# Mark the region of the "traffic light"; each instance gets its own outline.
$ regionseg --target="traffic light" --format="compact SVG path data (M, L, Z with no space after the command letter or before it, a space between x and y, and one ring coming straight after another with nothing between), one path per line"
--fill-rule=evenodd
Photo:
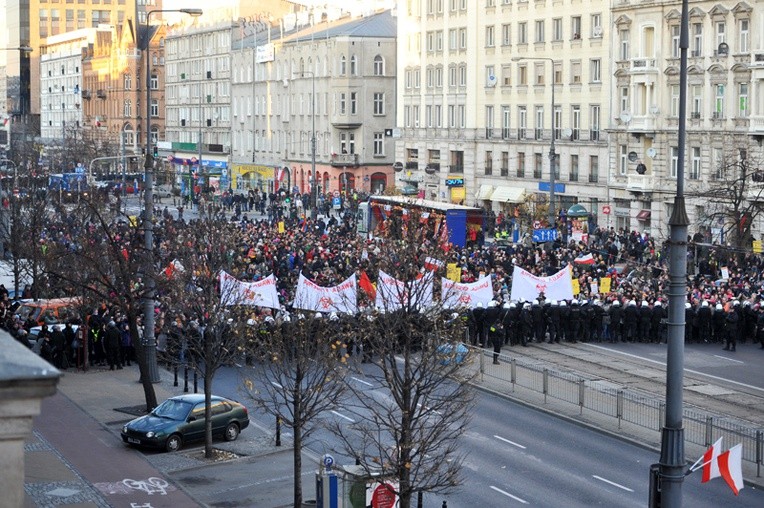
M158 157L158 148L155 144L153 147L153 157L156 158Z

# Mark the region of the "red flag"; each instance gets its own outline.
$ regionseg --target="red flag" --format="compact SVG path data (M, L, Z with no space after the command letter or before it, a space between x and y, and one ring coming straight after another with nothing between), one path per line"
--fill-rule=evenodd
M596 262L595 261L591 253L589 254L580 256L574 260L575 263L580 264L592 265Z
M738 444L718 456L718 469L721 475L737 497L740 490L744 487L744 483L742 473L742 444Z
M361 288L367 295L371 301L376 301L376 288L369 278L365 271L362 271L360 275L359 281L359 285Z

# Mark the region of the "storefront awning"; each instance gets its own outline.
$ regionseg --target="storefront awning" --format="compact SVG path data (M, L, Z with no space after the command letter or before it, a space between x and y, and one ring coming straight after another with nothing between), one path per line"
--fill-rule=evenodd
M490 200L492 195L494 191L494 187L492 185L482 184L481 185L478 192L476 195L476 200Z
M517 187L498 186L491 196L490 200L495 202L506 203L521 203L524 199L525 189Z
M636 216L637 220L642 221L646 221L650 219L651 215L651 210L647 209L642 209Z

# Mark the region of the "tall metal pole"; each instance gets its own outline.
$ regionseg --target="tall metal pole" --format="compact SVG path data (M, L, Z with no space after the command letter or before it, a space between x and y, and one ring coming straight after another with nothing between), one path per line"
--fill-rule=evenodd
M315 119L316 115L315 108L316 104L315 95L315 73L311 71L312 81L311 110L312 123L311 146L311 169L315 182L312 188L312 191L314 195L312 201L313 206L312 209L312 218L316 219L318 214L317 205L317 199L318 195L317 191L318 179L316 173L316 136Z
M555 202L555 186L556 182L555 167L556 161L555 138L555 103L554 60L549 58L551 67L551 79L550 83L551 87L551 139L549 155L550 163L550 177L549 208L548 213L549 219L549 227L554 228L556 223Z
M203 101L202 97L203 93L203 84L204 74L200 82L199 101L199 121L198 144L198 177L203 183L203 176L202 153L203 131L203 124L202 120L203 114ZM193 190L193 184L192 187Z
M151 115L151 74L149 53L150 43L150 18L152 14L164 12L180 12L195 16L202 15L201 9L180 9L178 10L156 10L148 11L146 17L146 28L144 53L146 70L145 77L146 98L145 109L146 116L145 129L144 193L144 218L143 222L144 232L145 262L143 273L145 286L144 299L144 328L142 348L144 360L149 378L152 383L160 382L156 353L156 344L154 331L155 321L154 311L155 305L154 299L155 289L155 269L153 257L153 227L154 213L153 190L153 155L150 131Z
M683 418L683 353L685 329L685 313L687 262L687 236L689 221L686 212L684 196L684 178L686 131L687 57L689 44L688 21L688 0L682 0L680 39L680 74L678 140L677 186L672 214L669 220L670 238L668 304L668 332L666 406L665 424L662 430L658 485L660 490L661 506L667 508L680 508L682 504L682 486L685 464Z

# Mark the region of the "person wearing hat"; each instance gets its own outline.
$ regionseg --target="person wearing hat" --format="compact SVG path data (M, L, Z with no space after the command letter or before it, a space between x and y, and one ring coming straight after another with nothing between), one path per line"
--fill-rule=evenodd
M727 310L725 317L725 329L726 343L724 349L722 350L736 352L736 347L738 332L739 334L740 316L734 305Z
M711 328L712 310L707 300L703 300L697 311L696 320L698 327L698 338L701 343L708 343L711 339Z
M650 338L652 342L659 343L667 342L665 322L667 315L661 301L657 300L653 305L651 313L651 327Z
M532 340L533 326L533 322L530 303L526 302L523 305L520 315L520 339L522 346L527 347L528 340Z
M623 312L623 340L625 341L634 342L638 336L636 335L638 322L638 310L635 300L630 300Z
M107 360L110 370L123 369L119 352L121 339L119 331L114 320L110 320L107 325L104 335L104 348L105 346Z
M720 343L724 342L724 331L725 315L722 303L716 303L714 310L711 320L713 337L712 340L716 343Z
M547 315L547 324L549 336L548 343L551 344L554 342L560 343L560 309L557 300L551 300L549 309Z
M649 304L646 300L642 300L639 308L638 317L638 341L641 343L651 342L650 331L651 333L651 327L652 311L649 306Z

